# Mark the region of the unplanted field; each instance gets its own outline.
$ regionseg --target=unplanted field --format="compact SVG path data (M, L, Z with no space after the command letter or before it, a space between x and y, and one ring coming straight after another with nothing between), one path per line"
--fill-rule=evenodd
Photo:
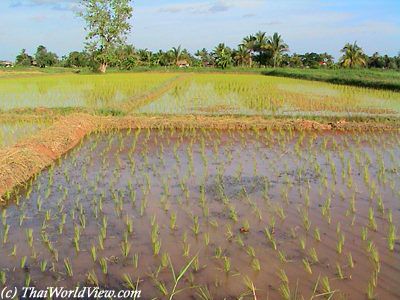
M241 297L252 299L292 299L302 296L306 299L317 296L334 299L397 299L400 295L400 247L397 237L400 215L400 133L317 134L304 132L259 130L243 131L195 130L156 130L144 129L92 134L53 166L27 183L10 204L1 211L1 228L0 285L45 287L54 286L98 285L109 288L135 287L138 281L144 299L169 298L174 286L171 264L176 272L185 265L189 267L178 287L177 299L233 299Z

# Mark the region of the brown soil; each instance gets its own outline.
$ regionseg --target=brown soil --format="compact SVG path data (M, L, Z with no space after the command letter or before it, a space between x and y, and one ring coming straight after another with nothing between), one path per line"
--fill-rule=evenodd
M250 129L261 130L265 129L278 130L310 131L375 131L398 130L400 125L368 122L347 122L343 120L335 123L323 124L315 121L305 120L285 120L267 119L260 117L222 117L200 116L171 116L167 117L159 116L149 117L151 116L107 117L94 116L87 114L73 114L66 117L62 117L52 126L23 142L11 147L0 150L0 203L5 195L48 166L79 143L83 137L94 131L102 131L116 129L150 128L154 129L163 128L177 129L190 128L201 128L227 130L246 130Z

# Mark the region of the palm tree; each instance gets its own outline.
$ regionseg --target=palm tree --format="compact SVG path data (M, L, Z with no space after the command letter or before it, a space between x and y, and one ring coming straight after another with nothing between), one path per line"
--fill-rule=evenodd
M260 53L266 51L268 46L268 39L266 33L260 31L255 34L255 47L256 51Z
M234 59L236 63L236 65L244 66L248 64L251 68L251 54L248 49L248 48L243 45L239 45L238 49L234 51L233 56Z
M239 48L244 48L249 54L249 66L252 67L253 61L253 54L256 50L256 37L252 35L248 35L250 36L245 37L242 42L239 46Z
M268 39L267 44L267 48L271 51L273 62L273 67L275 68L279 63L283 53L288 51L289 49L287 44L283 41L282 37L278 33L274 33L274 35Z
M181 58L182 54L182 52L181 45L176 48L174 46L172 49L172 53L174 60L175 65L177 65Z
M343 54L342 58L341 58L340 62L342 66L348 68L346 67L352 68L361 66L361 67L366 65L366 60L365 55L362 49L362 48L357 45L357 42L354 42L354 44L347 43L343 48L341 51Z

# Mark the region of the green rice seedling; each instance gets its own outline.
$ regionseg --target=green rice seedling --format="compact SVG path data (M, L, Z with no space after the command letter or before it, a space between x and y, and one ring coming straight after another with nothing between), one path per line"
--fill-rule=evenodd
M238 220L238 218L236 210L234 206L230 206L229 211L229 215L230 219L231 219L236 223Z
M397 239L396 228L393 224L389 224L389 230L387 239L388 247L390 251L394 251L395 245Z
M139 263L139 254L137 253L135 253L132 258L132 263L135 269L136 268L137 270Z
M348 264L349 267L353 269L354 267L354 262L351 252L349 252L347 256Z
M303 264L304 267L306 271L310 274L312 274L312 271L311 266L308 260L308 258L307 260L306 258L302 260Z
M234 234L233 232L230 224L227 224L226 227L226 231L225 235L228 241L230 241L234 238Z
M33 229L29 228L30 229L26 229L26 234L27 242L30 248L31 247L32 249L33 245Z
M203 236L204 238L204 243L206 247L208 247L210 242L210 236L209 232L205 232Z
M372 300L376 299L375 289L374 285L371 281L369 282L368 283L367 289L366 293L367 297L368 300Z
M317 253L315 249L316 248L311 248L308 253L309 253L309 255L311 259L312 264L320 263L319 262L319 261Z
M280 269L277 275L278 275L278 276L282 283L288 284L289 282L288 276L287 276L286 272L282 269Z
M164 252L161 257L161 264L162 268L166 268L168 266L169 262L169 254L165 252Z
M10 253L10 257L11 256L15 257L17 253L17 246L15 243L13 246L12 252Z
M374 212L372 206L371 208L370 206L368 215L369 223L369 228L374 231L377 231L377 224L374 216Z
M362 241L366 241L368 237L368 228L366 227L362 227L361 232L361 237Z
M340 264L338 263L336 263L336 266L337 274L340 280L341 278L341 280L345 279L345 275L344 277L343 272Z
M305 250L306 246L306 241L304 237L302 237L298 240L300 241L300 245L302 250Z
M322 292L327 295L330 294L332 294L332 291L330 285L329 278L327 276L323 276L325 277L322 277L321 282L322 288Z
M94 270L92 270L87 273L87 279L86 279L88 284L94 286L98 287L99 285L99 281L97 276Z
M225 256L222 257L223 265L223 271L228 275L231 270L231 261L229 257Z
M277 250L277 246L274 238L272 234L268 228L266 227L264 230L264 234L271 244L274 250Z
M139 286L139 283L140 279L138 278L136 283L135 285L130 275L126 274L125 273L122 277L122 278L124 282L125 287L133 291L137 291Z
M308 232L311 226L311 223L309 219L308 213L307 211L303 209L302 212L302 217L303 225L306 231Z
M121 250L122 254L124 257L128 257L131 249L131 247L130 243L127 242L127 240L124 240L121 244Z
M253 259L256 257L255 249L252 246L248 246L246 249L246 252L252 260Z
M211 292L210 291L207 286L198 286L196 289L196 296L198 296L200 300L212 300L214 299Z
M0 270L0 284L3 286L5 286L6 282L6 272L2 270L1 272Z
M73 277L73 272L71 264L69 258L65 258L64 261L64 267L66 272L69 277Z
M287 260L285 252L283 250L279 250L278 252L279 258L282 263L285 263L289 261Z
M165 282L159 280L155 278L153 278L153 280L157 288L163 296L168 296L169 294L168 288L167 287L165 283Z
M11 225L8 224L4 225L3 241L3 244L6 244L8 240L9 230L10 230L10 226Z
M47 266L48 262L46 260L42 260L40 263L40 269L43 274L47 269Z
M30 287L31 281L31 277L29 273L26 273L25 275L25 279L24 286L26 287Z
M100 258L99 261L100 266L103 274L106 275L108 274L108 266L106 258L102 257L104 258Z
M314 239L319 242L321 241L321 239L320 232L318 227L316 227L314 231Z
M193 223L192 230L196 237L200 232L200 226L198 218L198 216L194 216L193 219Z
M259 272L261 270L261 266L259 260L257 258L253 258L251 262L251 265L254 271Z
M90 249L91 259L92 257L93 262L96 262L97 260L97 250L95 246L93 244Z
M26 265L27 257L25 256L23 256L20 261L20 268L23 269L24 269Z
M339 236L339 238L336 246L336 250L338 254L341 254L342 253L345 240L345 237L343 233L342 232Z
M372 245L370 249L370 257L374 265L376 271L379 272L380 272L380 266L381 266L380 262L380 258L379 253L375 245Z
M183 257L189 257L190 253L190 248L191 248L189 243L185 242L183 244Z
M172 212L170 216L170 224L169 226L172 231L176 230L176 224L177 216L175 212Z
M104 240L101 234L98 236L98 245L100 249L100 250L104 250Z

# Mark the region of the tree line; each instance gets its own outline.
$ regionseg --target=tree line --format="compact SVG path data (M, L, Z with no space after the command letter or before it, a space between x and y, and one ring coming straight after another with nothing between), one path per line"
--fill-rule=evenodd
M290 55L282 50L287 48L281 48L277 50L259 47L259 44L249 47L248 42L250 37L246 37L243 42L235 50L222 43L217 45L211 52L204 48L192 54L187 50L179 46L166 51L161 50L154 52L147 49L137 49L132 45L126 45L115 47L108 55L108 66L124 70L131 70L137 67L176 67L188 64L193 67L215 67L219 68L240 67L282 67L305 68L374 68L400 70L400 55L392 57L385 55L381 55L377 52L370 56L366 55L356 43L347 45L341 50L343 54L339 62L335 62L333 56L327 53L319 53L311 52L303 54L294 53ZM35 66L40 67L55 66L73 68L88 68L97 69L99 64L95 57L89 51L74 51L65 56L59 57L54 53L49 51L41 44L34 55L29 55L24 48L17 56L15 63L22 66ZM266 35L262 31L256 35ZM274 36L281 37L276 33Z
M80 68L88 67L104 73L108 67L113 67L123 70L130 70L136 67L154 67L158 66L169 67L183 66L228 68L233 67L283 67L306 68L379 68L400 70L400 53L396 56L381 55L377 52L370 56L366 55L363 50L356 42L347 44L340 50L342 55L339 61L335 62L333 56L327 53L319 53L311 52L303 54L289 54L289 47L278 32L268 37L266 32L259 31L255 34L244 37L239 45L235 48L230 48L222 42L212 50L202 49L192 53L180 46L167 50L151 51L147 49L137 49L132 45L126 44L126 37L132 28L129 21L133 13L131 0L81 0L81 10L77 15L87 23L86 47L84 51L74 51L60 58L54 53L49 51L43 46L39 46L35 54L30 56L24 48L16 58L16 65L33 65L41 67L52 66L58 66Z

